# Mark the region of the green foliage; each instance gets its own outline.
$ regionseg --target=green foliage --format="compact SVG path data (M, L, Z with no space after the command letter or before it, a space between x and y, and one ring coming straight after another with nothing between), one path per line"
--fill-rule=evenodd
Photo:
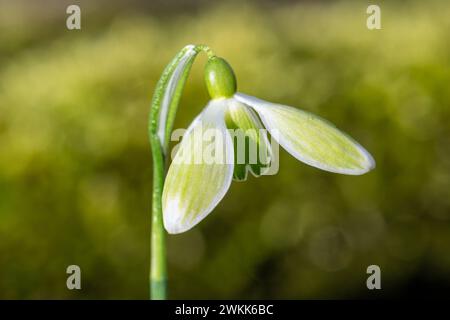
M299 107L330 120L365 146L377 162L377 169L364 176L345 176L324 172L300 163L282 150L279 174L236 183L215 211L197 227L188 233L168 237L170 298L310 298L367 296L365 267L377 263L382 269L383 293L391 294L414 276L425 274L442 283L450 283L450 125L449 2L382 5L382 30L369 31L365 25L365 3L303 4L263 8L239 5L208 8L192 16L176 15L161 21L152 16L124 14L92 30L84 24L81 31L58 31L40 40L32 19L26 27L4 26L0 38L0 130L0 298L147 298L152 168L147 136L147 117L153 89L167 62L187 43L205 43L233 66L241 91L271 101ZM193 67L174 126L185 128L209 100L203 80L204 57L199 57ZM78 264L82 271L82 290L74 292L65 287L67 265ZM65 27L62 21L52 27L42 26L50 32Z

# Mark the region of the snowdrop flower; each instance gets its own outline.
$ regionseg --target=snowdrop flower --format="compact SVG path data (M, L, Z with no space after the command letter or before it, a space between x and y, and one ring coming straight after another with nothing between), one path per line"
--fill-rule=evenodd
M182 140L166 175L162 198L163 220L165 228L169 233L175 234L187 231L204 219L217 205L226 194L233 179L238 180L245 180L249 171L256 176L262 175L271 162L271 150L264 127L284 149L300 161L317 168L331 172L352 175L362 175L375 167L374 159L365 149L350 137L325 120L308 112L292 107L269 102L238 92L234 72L226 60L212 55L208 60L205 69L205 81L211 99L199 116L192 122ZM241 129L249 133L247 138L258 146L261 155L256 163L249 163L247 156L244 163L238 161L236 143L228 129ZM215 134L214 139L205 139L202 134L208 130L214 130ZM209 151L215 161L206 161L203 155L205 150Z

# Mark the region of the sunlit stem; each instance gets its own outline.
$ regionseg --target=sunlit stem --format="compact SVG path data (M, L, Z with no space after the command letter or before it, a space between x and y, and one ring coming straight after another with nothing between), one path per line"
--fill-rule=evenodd
M164 181L165 170L164 167L164 159L161 148L157 147L152 147L153 160L153 187L151 229L151 254L150 277L150 293L151 299L158 299L156 300L166 299L167 295L167 276L166 253L166 248L165 233L162 218L162 205L161 200ZM151 145L153 146L160 141L151 140Z
M153 97L150 111L148 128L153 160L153 188L152 201L151 224L151 237L150 270L149 278L150 286L150 298L156 300L167 299L167 266L166 247L165 232L163 224L162 205L162 195L166 171L165 166L165 153L164 146L158 135L159 119L160 108L169 79L187 48L187 47L180 51L165 69L157 84ZM202 45L198 45L193 48L198 52L202 51L207 54L209 59L214 56L209 47ZM169 114L174 114L176 111L178 100L170 104ZM185 77L180 85L184 86ZM171 125L169 125L167 130L171 131ZM167 120L172 122L172 119Z

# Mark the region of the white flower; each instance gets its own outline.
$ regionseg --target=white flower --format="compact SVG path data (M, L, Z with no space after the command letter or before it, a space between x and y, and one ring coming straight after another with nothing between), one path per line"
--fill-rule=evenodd
M217 206L228 190L233 179L245 180L249 171L257 176L263 174L271 155L266 132L259 135L250 135L248 138L256 143L263 152L263 163L236 163L235 143L228 128L255 129L266 129L279 144L294 157L307 164L323 170L342 174L357 175L364 174L375 167L375 163L371 155L359 144L324 119L293 107L267 102L245 94L236 92L236 83L234 74L230 66L222 58L214 57L209 59L205 70L207 88L212 99L189 127L169 168L165 181L162 199L164 226L169 233L175 234L189 230L203 219ZM202 133L211 129L218 133L214 137L221 143L214 143L202 137ZM203 152L212 149L215 159L221 161L204 161Z

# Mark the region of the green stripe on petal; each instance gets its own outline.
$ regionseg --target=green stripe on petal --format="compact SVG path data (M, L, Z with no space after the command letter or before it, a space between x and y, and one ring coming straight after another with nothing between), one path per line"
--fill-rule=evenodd
M292 107L268 102L246 95L239 93L234 97L241 102L254 108L260 117L262 121L273 137L279 144L300 161L323 170L338 173L354 175L364 174L375 167L375 162L370 154L359 144L346 134L342 132L329 122L315 115Z
M226 107L225 100L212 100L202 113L191 125L187 131L169 168L164 185L162 200L164 226L169 233L175 234L189 230L207 216L224 196L229 188L232 180L233 170L233 147L231 138L225 126L224 115Z
M228 108L225 116L227 127L231 130L234 147L234 172L233 179L239 181L245 181L249 172L257 177L264 173L264 169L270 166L271 154L270 144L265 130L258 117L252 109L234 99L228 99Z

